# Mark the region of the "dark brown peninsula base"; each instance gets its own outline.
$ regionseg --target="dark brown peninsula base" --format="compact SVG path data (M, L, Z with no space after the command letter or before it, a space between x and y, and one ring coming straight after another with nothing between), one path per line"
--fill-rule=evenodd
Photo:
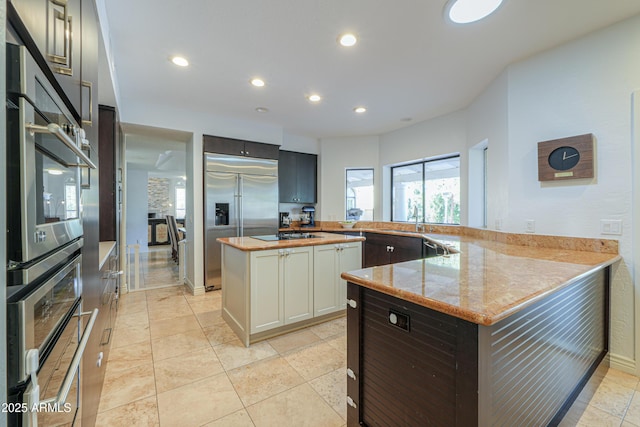
M348 426L515 426L534 426L557 425L608 351L609 295L609 271L608 267L579 280L536 303L490 326L479 325L352 283L348 283L347 337L348 341L347 376Z

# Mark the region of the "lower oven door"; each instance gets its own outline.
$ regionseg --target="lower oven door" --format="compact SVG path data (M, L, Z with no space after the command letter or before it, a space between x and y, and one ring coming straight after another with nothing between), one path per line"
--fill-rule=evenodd
M25 297L7 305L8 317L8 383L10 387L18 384L28 379L25 355L29 349L38 349L40 358L39 366L46 360L50 348L54 348L54 344L60 329L80 300L82 293L81 273L82 265L82 255L77 255L52 275L47 281L40 285Z
M67 325L63 330L54 348L35 376L32 375L23 397L23 406L28 409L23 413L22 425L26 427L44 426L48 427L80 425L81 415L81 363L83 354L98 313L97 309L90 313L82 313L80 304L76 315L72 317ZM37 353L31 356L37 359Z

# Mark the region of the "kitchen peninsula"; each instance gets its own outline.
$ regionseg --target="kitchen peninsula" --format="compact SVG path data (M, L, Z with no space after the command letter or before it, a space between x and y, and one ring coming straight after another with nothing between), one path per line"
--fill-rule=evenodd
M246 346L257 341L302 327L343 316L346 303L346 282L340 278L340 273L360 268L362 263L362 237L319 232L312 235L295 235L285 240L277 240L277 236L233 237L216 239L222 244L222 316Z
M517 240L523 236L495 233L491 237L480 235L430 236L435 240L460 251L449 255L351 271L341 275L348 283L347 335L348 339L348 425L431 425L435 426L556 425L589 377L608 352L609 322L609 267L620 259L615 242L592 239L550 238L529 247ZM531 236L543 240L546 236Z

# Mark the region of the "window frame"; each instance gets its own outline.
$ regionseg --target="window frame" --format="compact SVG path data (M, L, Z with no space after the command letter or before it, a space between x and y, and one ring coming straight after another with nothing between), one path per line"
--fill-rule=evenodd
M372 218L371 221L375 220L375 168L371 167L349 167L345 169L345 195L344 199L345 203L343 211L345 220L349 220L347 217L348 205L348 201L347 201L349 197L348 193L349 187L348 175L349 171L370 171L372 176L371 180L371 184L373 189L373 195L374 200L373 207L371 213ZM366 221L365 219L361 221Z
M426 221L426 202L425 198L426 194L425 167L427 163L457 158L460 165L461 155L459 153L427 159L398 164L390 166L390 191L389 195L390 199L390 222L397 222L408 223L412 221L403 221L394 219L394 169L399 168L416 165L422 165L422 199L421 203L422 207L421 219L417 222L431 224L454 225L460 225L460 223L431 223ZM461 176L457 176L460 180Z

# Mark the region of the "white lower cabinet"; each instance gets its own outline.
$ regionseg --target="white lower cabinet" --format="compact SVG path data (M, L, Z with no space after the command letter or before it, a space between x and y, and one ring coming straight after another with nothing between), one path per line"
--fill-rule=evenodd
M313 317L313 247L300 247L296 248L260 251L252 252L250 264L251 309L251 333L257 333Z
M283 257L284 295L284 321L285 325L308 319L313 317L313 273L314 269L313 256L313 247L301 247L299 248L285 249L285 254Z
M340 278L340 273L352 270L360 269L362 265L362 251L360 242L345 243L314 246L313 306L314 316L318 316L338 311L344 309L346 304L346 281Z
M255 339L259 339L292 329L291 325L301 322L313 323L314 318L344 310L346 298L346 282L339 277L342 272L359 269L362 264L362 247L360 241L342 243L277 249L246 251L227 245L222 246L222 317L247 346Z
M284 325L284 281L281 272L281 260L283 256L283 250L267 250L251 252L250 269L250 324L250 332L255 333L267 330Z

